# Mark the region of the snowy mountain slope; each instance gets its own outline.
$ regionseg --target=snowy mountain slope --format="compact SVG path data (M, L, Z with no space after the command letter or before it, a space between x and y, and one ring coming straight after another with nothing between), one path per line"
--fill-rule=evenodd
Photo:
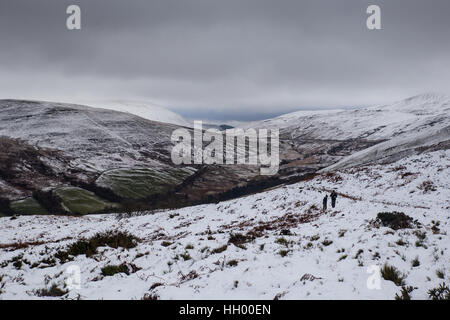
M152 103L144 102L120 100L114 100L110 101L83 101L79 103L96 108L100 108L113 110L128 113L130 113L149 120L173 124L188 127L192 127L192 124L181 116L174 112L166 108L156 105Z
M300 111L284 115L273 119L252 123L254 127L278 128L285 132L289 132L293 139L305 137L317 139L363 139L378 140L389 139L398 135L425 128L427 124L433 127L444 127L449 124L450 102L450 97L437 94L422 94L392 104L349 110Z
M397 268L404 276L405 284L416 288L411 292L412 299L428 299L427 291L450 279L450 150L442 150L408 157L390 165L377 165L354 168L319 175L308 181L281 187L262 193L215 204L190 207L167 211L149 212L134 216L95 215L79 217L44 216L20 216L15 219L0 218L0 299L47 298L38 296L39 290L54 286L64 290L67 266L78 266L81 270L81 288L59 293L63 299L140 299L145 296L167 299L393 299L401 290L400 286L382 278L379 290L367 288L367 282L372 273L368 273L367 267L388 265ZM92 256L77 255L72 261L63 263L55 256L81 237L88 237L105 230L127 231L143 240L133 249L102 247ZM375 220L378 212L401 211L416 220L411 228L394 230L380 225ZM338 190L337 208L320 211L323 195L333 189ZM123 265L128 271L109 276L106 270L111 270L111 265Z
M218 170L213 166L204 168L195 176L200 166L189 165L177 166L171 161L171 152L174 144L171 140L171 135L179 126L145 119L129 113L78 105L50 102L9 100L0 100L0 214L29 214L39 209L39 203L47 209L40 212L63 213L68 204L61 200L56 189L66 187L72 187L68 201L74 203L80 210L71 213L96 213L98 209L109 210L104 206L110 202L119 202L124 205L128 200L139 201L139 206L149 208L168 206L178 187L182 188L181 194L190 203L227 190L259 174L253 168L236 170L232 167L225 166ZM83 202L82 206L90 206L93 211L81 207L76 202ZM170 207L183 205L177 199ZM10 205L7 201L21 201ZM22 200L27 200L27 207Z
M41 147L62 150L75 159L76 165L88 170L100 171L120 167L125 162L127 166L146 164L150 161L157 163L152 157L146 157L142 155L142 150L151 151L155 149L159 150L159 156L170 159L170 135L177 126L150 121L131 114L103 109L97 109L85 106L49 102L2 100L0 104L0 135L26 140L30 144Z
M328 171L341 168L366 164L373 162L382 163L388 163L400 159L404 156L417 153L429 149L448 149L450 146L450 98L442 95L428 94L417 96L386 106L371 108L377 112L385 113L395 119L403 119L397 123L397 121L387 122L380 128L373 129L374 135L387 140L383 142L353 154L341 160L337 163L327 168Z
M171 188L181 183L197 171L193 166L175 167L171 160L171 152L172 148L171 133L180 126L145 119L132 114L78 105L49 102L9 100L0 100L0 107L0 179L0 201L0 212L7 214L14 205L16 213L25 214L36 211L39 207L25 208L12 202L10 207L6 201L28 200L28 202L37 200L50 211L63 213L69 202L85 202L83 206L91 203L92 213L106 208L98 203L105 203L101 198L106 197L108 201L123 202L124 198L108 187L109 180L103 185L96 184L96 180L107 170L123 170L128 179L119 176L123 188L132 188L134 182L140 179L148 184L158 181L152 189L140 194L147 197L166 192ZM56 189L65 187L74 187L66 204ZM143 172L139 169L145 169L145 175L128 174L132 172ZM89 212L86 208L81 209L74 213ZM50 190L52 195L41 194Z
M341 109L327 109L325 110L302 110L289 113L273 118L259 121L254 121L241 124L241 125L236 126L242 128L266 128L268 129L273 128L277 128L281 129L296 125L299 118L318 116L325 115L331 115L345 110Z
M426 131L411 136L405 135L380 143L344 158L338 162L322 170L323 171L333 171L337 169L348 168L354 166L366 165L374 162L381 163L389 163L402 158L413 153L423 152L424 150L443 149L450 149L450 125L431 133Z
M305 162L311 164L308 168L327 167L331 170L340 167L348 167L364 164L382 162L387 163L397 160L402 157L420 152L425 149L442 148L448 148L450 141L450 97L437 94L422 94L392 104L351 110L302 111L252 124L256 127L271 128L279 128L281 140L280 158L288 162L284 167L290 173L290 166L297 167ZM341 161L340 166L334 164Z

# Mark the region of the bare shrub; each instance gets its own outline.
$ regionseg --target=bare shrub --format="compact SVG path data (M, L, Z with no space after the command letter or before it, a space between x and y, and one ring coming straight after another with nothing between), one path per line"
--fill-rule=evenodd
M402 229L407 228L412 228L412 225L413 219L402 212L398 212L394 211L395 212L381 212L377 214L377 219L383 226L392 228L394 230Z

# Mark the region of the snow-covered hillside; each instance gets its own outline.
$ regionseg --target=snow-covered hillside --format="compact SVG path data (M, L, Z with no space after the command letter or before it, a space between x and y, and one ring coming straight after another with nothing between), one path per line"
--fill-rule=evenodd
M280 115L280 116L273 118L257 121L248 122L237 126L243 128L266 128L268 129L273 128L277 128L281 129L286 128L297 125L299 119L307 117L313 117L320 116L333 115L338 112L345 111L342 109L327 109L323 110L302 110Z
M438 94L422 94L399 101L391 104L350 110L330 110L300 111L286 114L276 118L252 123L247 126L254 127L277 128L291 132L293 138L307 135L319 139L351 139L362 138L374 140L388 139L408 132L420 131L427 128L427 124L432 123L433 129L445 127L450 125L449 115L450 111L450 96Z
M113 110L123 112L130 113L149 120L173 124L188 127L192 127L191 123L178 114L166 108L156 105L152 103L144 102L120 100L114 100L110 101L82 101L81 104L89 106L96 108L100 108Z
M170 135L178 126L151 121L128 113L71 104L37 101L0 100L0 136L22 139L30 144L46 148L61 150L73 159L77 166L87 170L101 171L121 167L125 161L127 166L157 164L157 161L144 157L140 151L152 152L156 148L167 149L166 154L160 155L169 158L172 145L170 141Z
M414 287L411 293L412 299L428 299L427 291L450 279L450 150L441 150L408 157L390 165L377 165L343 170L332 173L318 175L311 180L216 204L196 206L175 210L142 213L138 215L94 215L78 217L56 216L23 216L0 219L0 299L47 298L52 294L64 299L139 299L144 298L179 299L393 299L401 290L400 286L381 277L380 289L368 289L367 280L374 275L366 272L370 266L394 266L404 278L404 285ZM89 238L97 233L112 230L127 232L141 239L133 249L100 247L89 258L82 254L74 256L72 261L63 252L81 238ZM410 228L394 230L379 224L376 219L378 212L400 211L415 219ZM81 288L65 292L66 269L71 266L78 266L81 271ZM339 193L336 209L321 210L323 196L334 189ZM84 252L85 246L78 244L72 252Z
M253 127L279 128L282 138L281 159L291 159L294 163L305 162L304 154L314 157L315 162L329 169L345 168L374 163L389 163L400 159L405 156L416 154L425 150L447 149L450 145L450 97L438 94L423 94L387 105L377 106L350 110L300 111L252 124ZM357 148L358 143L364 144Z
M20 214L61 213L70 207L65 203L60 205L56 202L73 201L76 206L91 207L86 210L75 209L70 212L95 213L117 205L108 202L122 202L121 188L126 194L145 198L158 193L166 193L169 188L179 184L196 171L193 167L175 168L170 156L173 145L170 134L180 126L145 119L134 114L80 105L40 101L0 100L0 214L10 215L14 212ZM52 193L50 203L36 195L42 191ZM98 190L98 188L108 189L121 199L116 199ZM70 194L60 188L72 187ZM103 203L96 209L90 205ZM75 200L73 192L77 194Z

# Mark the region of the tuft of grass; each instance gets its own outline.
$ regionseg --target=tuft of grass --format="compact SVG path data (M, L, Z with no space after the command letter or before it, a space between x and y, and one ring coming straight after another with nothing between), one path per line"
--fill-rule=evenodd
M159 296L155 294L150 293L146 293L141 299L142 300L158 300L159 298Z
M418 240L415 242L415 246L418 247L424 247L426 250L427 246L424 243L425 238L426 240L426 233L419 230L417 230L412 233L417 237Z
M293 233L288 229L283 229L280 231L280 235L289 236L293 235Z
M167 247L173 244L173 242L166 241L162 241L161 244L161 246L166 247Z
M346 254L344 255L343 255L337 260L338 262L346 259L348 255Z
M66 290L61 289L55 284L54 284L49 288L43 288L36 291L35 292L37 296L44 297L59 297L64 295L68 293L68 291Z
M250 233L246 235L245 235L238 233L233 234L232 232L228 241L228 244L233 244L238 247L241 248L245 248L244 244L252 241L255 239L255 235Z
M275 243L286 246L287 247L289 246L289 242L284 238L279 238L275 240Z
M426 233L424 232L419 231L421 230L417 230L412 233L415 235L417 235L415 236L419 239L417 240L424 241L426 237Z
M287 255L289 252L289 250L281 250L277 253L282 257L288 256Z
M216 254L221 253L227 250L228 246L227 245L223 245L223 246L216 248L211 251L213 253L211 254Z
M450 289L443 281L443 283L439 285L439 287L431 289L428 292L429 298L433 300L450 300Z
M410 294L415 288L411 286L402 286L401 290L400 295L396 294L395 296L395 300L411 300L411 298Z
M188 246L187 244L185 248L186 250L190 250L194 249L194 246L192 244L188 244Z
M424 194L425 193L432 192L437 190L437 189L433 182L429 180L425 180L427 181L423 181L418 187L418 189L422 190Z
M208 252L209 251L209 247L207 246L203 247L200 251L202 253Z
M440 270L436 270L436 274L438 278L443 279L445 278L445 274L444 271Z
M234 259L227 262L227 264L228 266L233 267L238 265L238 260Z
M408 243L403 240L404 239L400 239L396 241L396 244L400 246L404 246L408 244Z
M384 279L388 281L391 281L398 286L402 286L406 283L404 283L405 275L401 274L400 271L393 266L388 266L390 265L386 264L381 268L381 274Z
M63 262L67 260L72 256L85 255L88 257L90 257L97 253L97 248L107 246L113 248L117 248L119 247L127 249L134 248L140 240L140 239L126 232L116 231L109 231L102 233L98 233L90 238L83 238L70 245L67 250L61 250L54 256Z
M154 290L156 288L160 286L163 286L164 284L160 282L156 282L155 284L154 282L150 288L150 290Z
M5 267L10 263L12 263L14 267L18 270L19 270L22 268L23 264L31 265L31 262L26 259L24 259L24 255L22 254L20 254L7 261L2 261L4 262L0 263L0 268L4 268Z
M359 249L356 254L355 253L354 259L358 259L359 257L364 251L363 249Z
M3 292L3 290L5 286L5 283L3 281L4 275L1 275L0 273L0 296Z
M413 219L409 216L402 212L398 212L394 211L395 212L381 212L377 214L377 220L380 221L383 226L388 227L389 227L394 230L402 229L407 228L411 228Z
M118 273L124 273L127 275L129 275L130 274L128 266L124 263L120 265L108 265L102 268L101 271L102 275L105 276L112 276Z
M180 280L183 282L198 278L199 276L199 275L195 270L191 270L188 274L183 274L181 273L182 276L181 276Z
M427 246L423 244L423 242L418 240L415 242L415 246L418 247L422 247L427 248Z
M348 230L342 229L340 231L339 229L338 235L341 239L342 236L343 238L344 236L347 231Z
M308 242L304 247L304 249L310 249L315 245L311 242Z
M413 261L412 259L412 267L417 267L421 264L420 263L418 255Z
M324 239L326 240L322 241L322 245L327 246L331 245L333 242L332 240Z
M440 233L440 229L438 228L440 224L440 222L438 221L434 221L433 219L432 224L433 224L431 228L431 229L433 233L434 234L438 234Z
M192 259L192 258L188 252L186 252L182 254L179 255L183 258L184 261L188 261L188 260Z
M150 290L152 290L159 287L164 285L164 283L160 282L156 282L152 284L150 288Z
M15 256L12 260L13 262L13 266L17 269L21 269L21 268L23 264L22 260L20 256L16 257Z

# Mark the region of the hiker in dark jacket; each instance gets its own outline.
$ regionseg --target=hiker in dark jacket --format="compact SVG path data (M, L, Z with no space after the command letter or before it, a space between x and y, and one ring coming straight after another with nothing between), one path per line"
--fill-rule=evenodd
M324 199L323 197L323 211L327 210L327 205L328 195L325 195Z
M332 204L332 208L335 208L336 202L337 194L334 189L330 195Z

